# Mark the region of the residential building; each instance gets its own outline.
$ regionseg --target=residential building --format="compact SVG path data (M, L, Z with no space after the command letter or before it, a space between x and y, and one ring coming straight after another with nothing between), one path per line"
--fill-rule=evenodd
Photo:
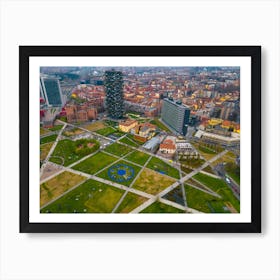
M84 122L93 120L97 119L97 109L93 107L86 104L79 105L73 104L69 104L65 106L67 121L71 123L76 122Z
M119 129L122 131L127 133L128 132L133 128L138 125L138 121L129 119L125 121L119 123Z
M111 71L105 71L105 78L104 82L106 95L106 104L109 116L110 117L114 119L119 119L123 117L124 113L124 109L123 88L123 76L122 72L113 70Z
M176 147L175 142L171 139L166 139L160 144L159 149L159 150L161 153L174 154L176 151Z

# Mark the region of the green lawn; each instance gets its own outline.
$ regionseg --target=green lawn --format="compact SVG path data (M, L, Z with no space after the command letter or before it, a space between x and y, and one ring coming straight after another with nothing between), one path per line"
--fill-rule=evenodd
M237 211L238 212L240 212L240 203L226 183L223 180L214 178L200 173L198 173L193 177L214 191L218 194L222 196L223 201L226 203L230 203Z
M105 151L107 152L118 156L121 157L132 151L132 149L126 146L122 145L118 143L113 143L113 144L106 147Z
M134 152L130 154L126 157L124 158L130 161L134 162L140 165L144 165L149 158L151 156L147 154L139 151L134 151Z
M117 203L121 197L123 195L124 191L102 183L94 180L88 180L75 189L41 210L41 213L111 213Z
M149 162L147 165L147 167L156 171L162 174L165 174L178 179L180 178L179 171L175 168L171 166L165 162L160 159L156 157L153 157Z
M118 122L113 121L109 120L105 120L105 123L110 126L113 126L114 127L118 125Z
M137 195L133 193L129 192L128 192L121 204L119 206L116 212L117 213L128 213L130 212L139 206L147 200L147 198L140 196Z
M202 170L204 171L212 174L216 174L213 170L211 166L209 165Z
M211 154L217 154L214 150L210 149L207 147L199 145L198 148L198 150L204 153Z
M141 168L125 161L123 160L120 161L108 168L97 174L95 175L97 176L107 180L111 181L127 186L129 186L134 179L136 175L137 175ZM130 180L120 182L116 180L116 181L113 180L109 177L108 172L110 168L114 169L114 166L119 164L124 164L128 166L133 168L134 172L134 174ZM116 169L117 171L117 168Z
M198 159L180 159L180 163L181 163L191 168L197 168L201 166L201 165L206 161L200 158Z
M62 129L63 125L55 125L54 127L50 128L48 129L52 131L57 131Z
M141 212L139 213L186 213L183 210L175 208L171 206L164 204L160 202L155 202L146 208Z
M40 135L43 136L45 134L47 134L51 132L47 129L42 127L40 127Z
M133 147L137 147L140 146L128 138L126 137L123 138L119 140L119 141L126 144L131 146Z
M57 136L56 134L52 134L54 135L45 136L47 137L40 138L40 145L45 144L50 142L54 142L56 140Z
M67 166L87 155L94 152L99 149L99 144L96 140L92 139L83 139L75 141L71 141L71 140L66 139L58 142L56 147L50 159L50 161L51 161L58 164L62 164L62 158L64 161L64 166Z
M228 162L225 166L226 173L237 183L240 185L240 168L236 163L232 162Z
M76 165L72 167L73 169L81 171L89 174L93 174L100 170L106 166L112 163L117 160L117 158L106 154L101 152L98 152L98 153L90 157Z
M163 198L169 200L173 202L175 202L183 206L185 206L185 205L182 189L181 185L177 187L163 196Z
M110 127L107 127L100 129L95 132L101 135L106 136L115 132L116 130L114 128Z
M188 207L193 208L199 211L207 213L212 213L210 212L219 213L226 213L230 212L225 208L224 202L220 199L204 192L196 189L186 184L185 186L185 190Z

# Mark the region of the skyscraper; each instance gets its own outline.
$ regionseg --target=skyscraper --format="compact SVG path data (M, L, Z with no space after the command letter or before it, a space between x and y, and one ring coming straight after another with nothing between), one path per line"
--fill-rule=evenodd
M170 99L166 98L163 100L162 113L161 117L163 122L167 124L167 125L178 133L181 134L185 135L187 131L187 125L189 122L190 113L190 109L179 101L173 101L173 99Z
M117 119L122 118L124 111L123 89L123 76L122 72L118 71L110 70L112 71L106 71L105 74L105 80L104 82L106 94L106 104L109 116L112 118Z
M40 76L40 97L42 97L45 101L48 106L63 106L63 100L60 85L59 80L56 78L45 76L41 75L43 76Z

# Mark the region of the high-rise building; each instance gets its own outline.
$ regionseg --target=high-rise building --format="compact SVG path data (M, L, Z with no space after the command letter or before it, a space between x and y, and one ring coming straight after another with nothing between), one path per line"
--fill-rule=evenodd
M124 109L123 88L123 76L122 72L118 71L110 70L112 71L106 71L105 74L105 80L104 82L106 94L106 104L108 112L108 113L111 118L118 119L122 118L124 114Z
M45 76L41 75L43 76L40 76L40 97L43 98L48 106L52 106L56 107L57 106L63 106L64 104L59 80L56 78Z
M165 98L163 101L162 109L162 113L161 117L163 122L167 124L170 128L174 130L178 133L184 135L187 133L187 126L189 122L190 113L190 109L179 101L173 101L173 99L169 98Z

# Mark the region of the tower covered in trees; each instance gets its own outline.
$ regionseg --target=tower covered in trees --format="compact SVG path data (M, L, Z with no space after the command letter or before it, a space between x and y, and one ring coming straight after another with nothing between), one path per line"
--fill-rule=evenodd
M104 82L106 94L106 104L108 112L108 113L111 118L118 119L122 118L124 114L124 109L123 88L123 76L122 72L118 71L110 70L112 71L105 71L105 80Z

